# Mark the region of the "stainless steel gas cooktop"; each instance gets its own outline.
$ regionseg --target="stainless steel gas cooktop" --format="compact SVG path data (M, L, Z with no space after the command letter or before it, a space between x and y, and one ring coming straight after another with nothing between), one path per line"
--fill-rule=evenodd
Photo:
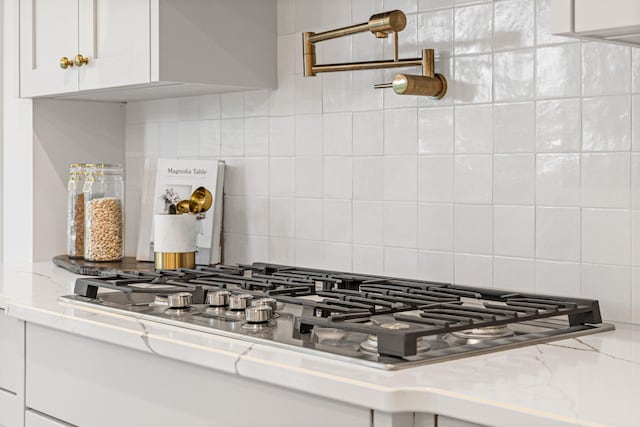
M612 325L602 323L598 301L592 300L469 287L450 284L311 269L261 263L250 265L203 267L173 271L139 272L122 272L112 276L76 279L75 294L61 297L62 302L128 315L133 317L313 354L388 370L399 369L615 329Z

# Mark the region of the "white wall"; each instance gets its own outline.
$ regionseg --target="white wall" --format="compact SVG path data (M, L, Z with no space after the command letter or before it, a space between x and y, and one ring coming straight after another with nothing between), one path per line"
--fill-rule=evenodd
M553 37L549 33L549 0L456 1L450 0L279 0L278 89L128 104L127 111L127 181L130 210L139 204L143 158L166 157L222 158L228 162L225 208L225 262L269 261L515 289L599 298L606 319L640 322L640 135L640 51L628 48ZM373 90L372 84L389 80L393 72L334 73L312 78L302 78L300 31L318 31L366 20L373 13L398 7L408 13L408 27L400 36L401 56L414 56L421 47L435 47L440 56L436 68L449 79L449 93L441 102ZM390 52L390 44L364 34L319 45L319 57L324 62L374 59ZM135 236L137 223L128 221L129 236ZM128 253L136 249L129 241Z

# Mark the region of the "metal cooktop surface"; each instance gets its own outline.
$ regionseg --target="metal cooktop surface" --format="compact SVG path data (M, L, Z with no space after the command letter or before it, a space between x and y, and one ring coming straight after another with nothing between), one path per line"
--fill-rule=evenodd
M615 329L612 325L602 323L598 302L594 300L486 289L442 283L330 271L261 263L249 265L202 267L172 271L141 272L127 271L110 276L77 279L73 295L59 297L63 302L128 315L147 320L290 349L388 370L399 369Z

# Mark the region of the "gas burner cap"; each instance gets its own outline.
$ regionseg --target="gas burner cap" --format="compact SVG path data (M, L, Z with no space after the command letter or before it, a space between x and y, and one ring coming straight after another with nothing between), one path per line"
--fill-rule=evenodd
M446 339L464 343L465 344L473 344L488 340L508 337L512 336L516 333L505 325L498 326L492 326L465 330L461 331L451 332Z
M378 353L378 340L376 335L370 334L365 341L360 344L361 351L362 350L369 353ZM408 329L411 327L409 324L400 322L391 322L387 323L383 323L379 325L382 328L392 330L401 330ZM417 354L426 352L430 349L430 345L420 336L417 340Z
M182 309L190 307L192 304L192 297L191 293L187 292L179 292L173 293L168 295L168 307L172 309Z
M270 307L272 311L270 316L274 318L279 316L280 315L276 312L277 308L277 300L273 298L267 297L265 298L261 298L252 300L251 302L251 306L254 307L258 307L265 306Z

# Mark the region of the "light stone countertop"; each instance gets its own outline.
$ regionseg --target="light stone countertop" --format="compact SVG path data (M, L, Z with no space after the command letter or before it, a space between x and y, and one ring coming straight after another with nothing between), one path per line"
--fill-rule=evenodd
M0 265L0 306L7 315L67 332L253 379L386 412L416 412L435 413L478 423L501 426L637 426L640 421L640 326L617 324L615 331L392 372L345 363L305 354L160 324L59 303L58 296L72 293L77 276L47 263Z

